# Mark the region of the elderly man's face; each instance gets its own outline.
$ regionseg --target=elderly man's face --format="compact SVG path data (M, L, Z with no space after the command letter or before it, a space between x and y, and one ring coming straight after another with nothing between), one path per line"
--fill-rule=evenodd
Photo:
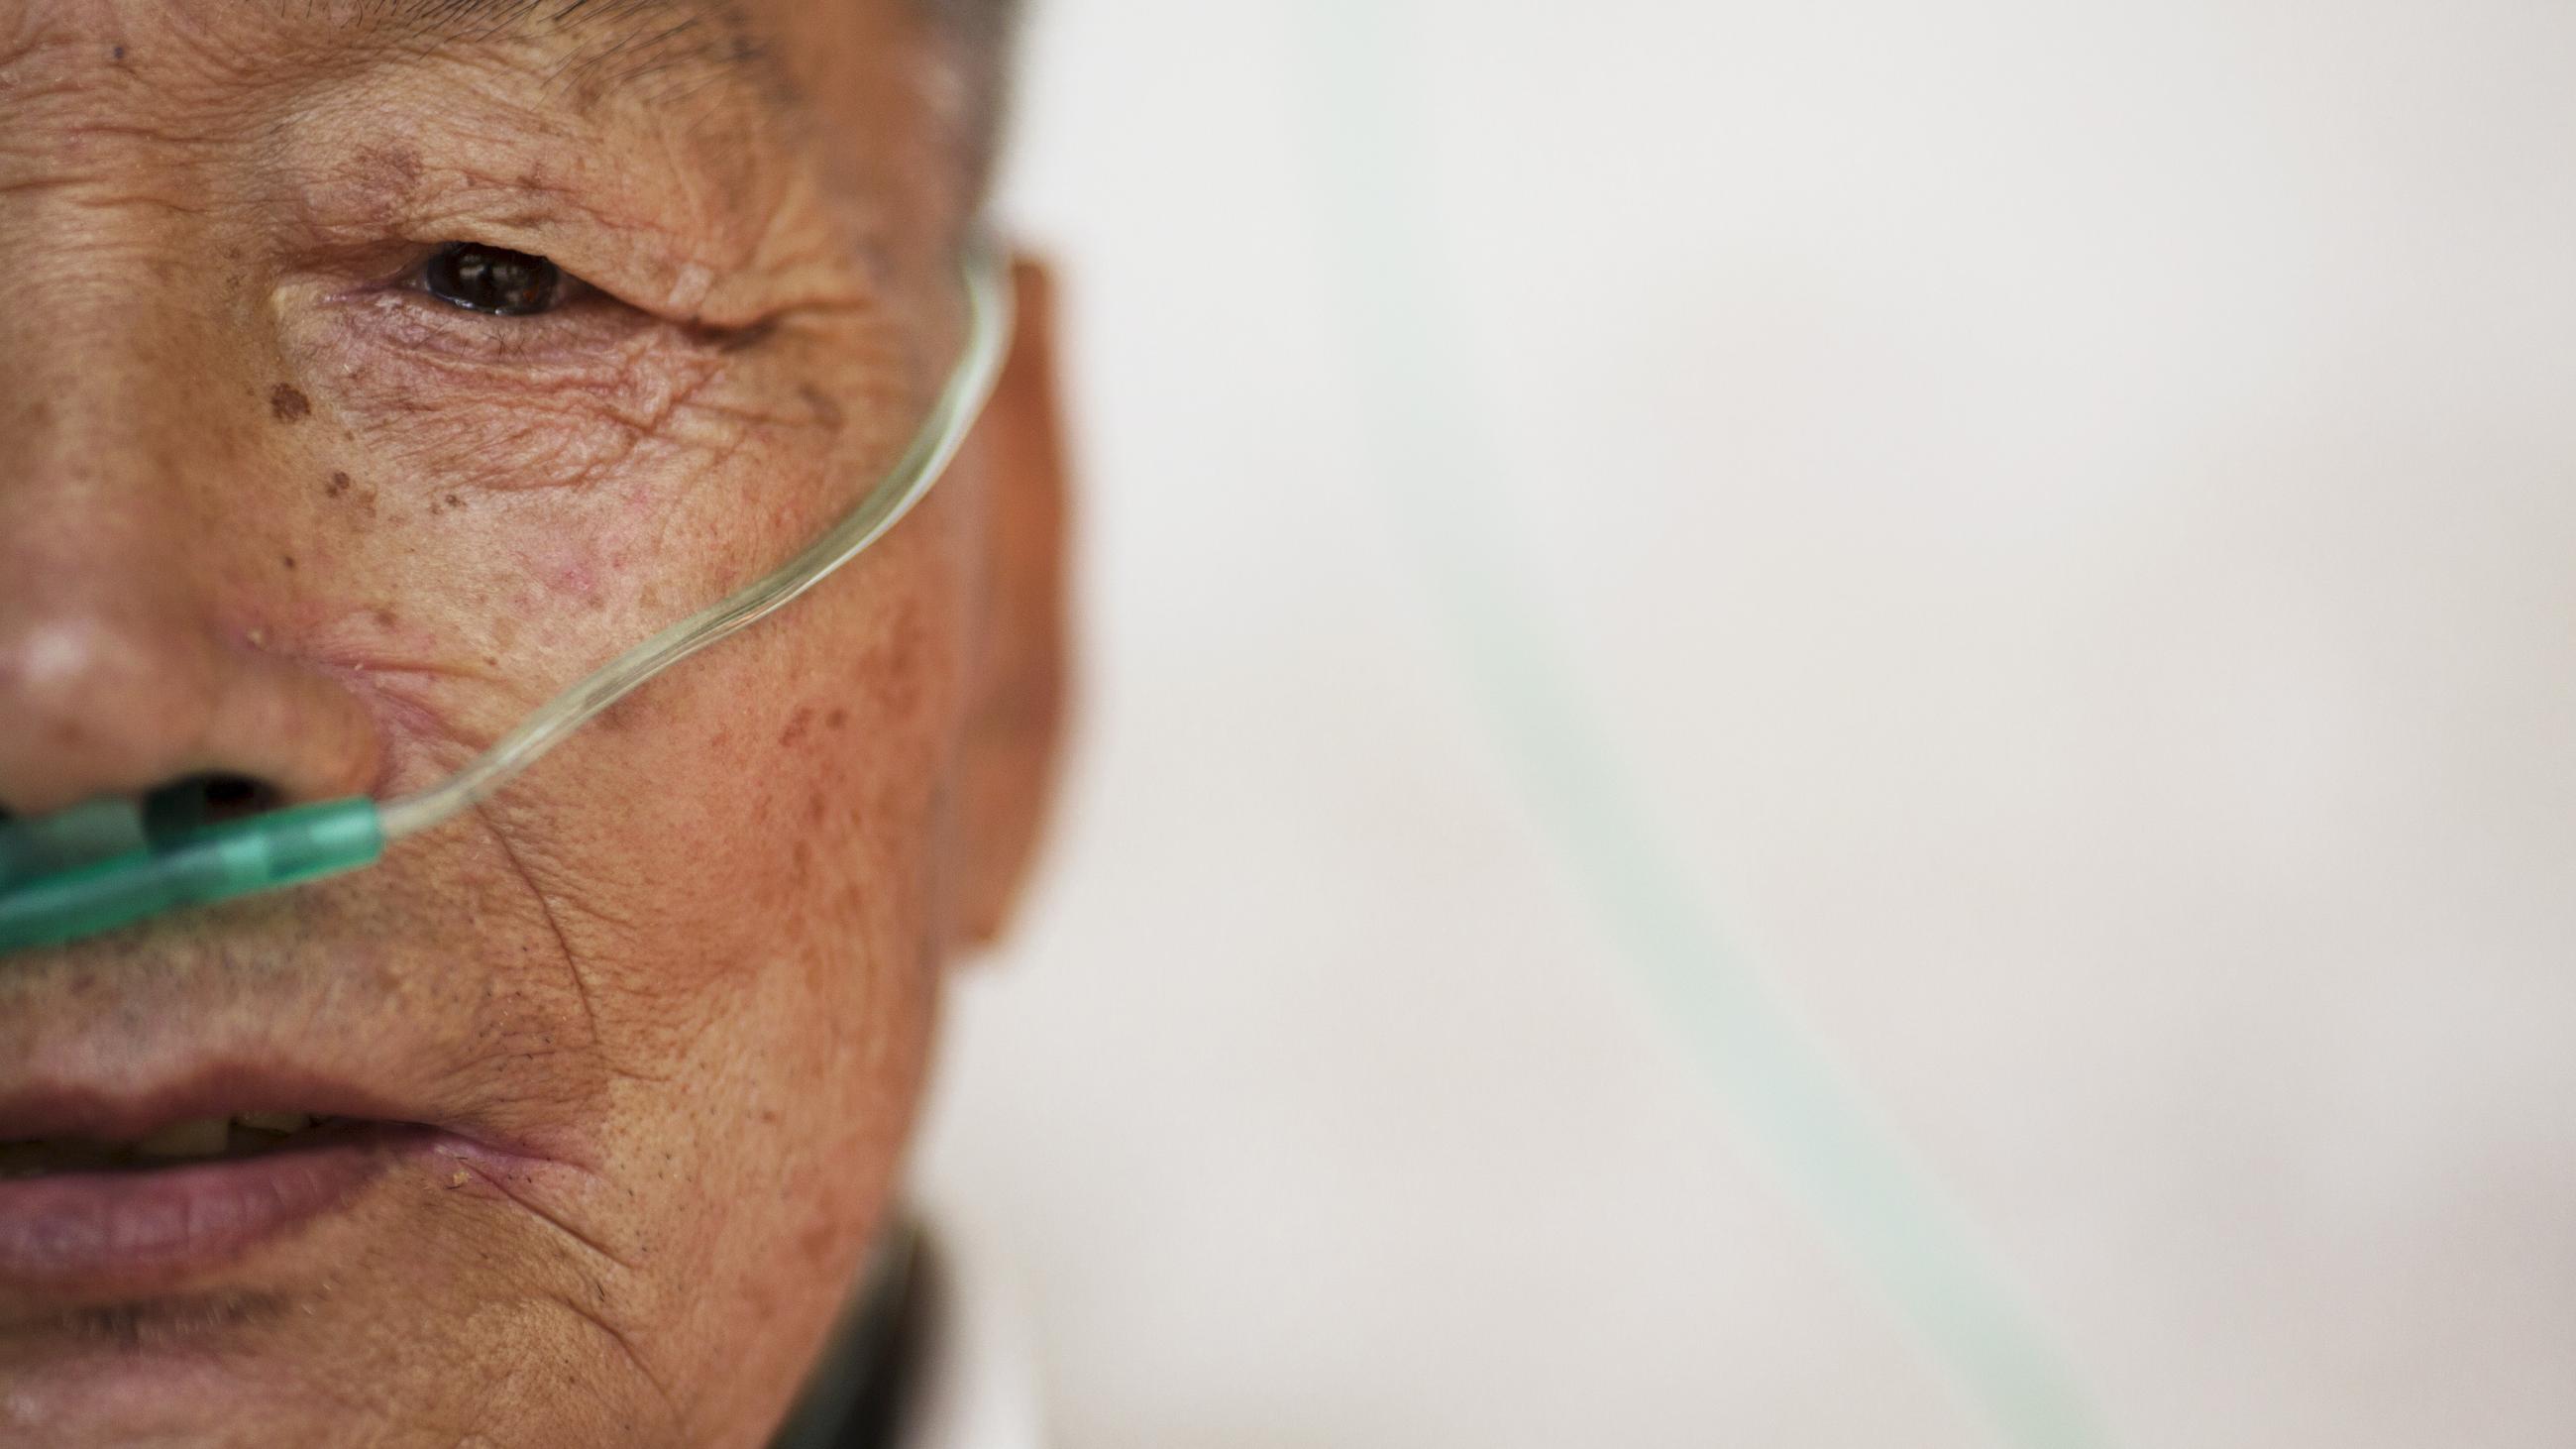
M21 816L208 775L289 803L431 785L596 663L775 566L849 507L894 460L956 354L962 321L953 244L971 206L969 93L913 0L500 0L0 0L0 671L0 807ZM998 920L1025 850L1055 714L1054 493L1043 374L1026 336L995 408L951 479L880 547L785 614L649 686L470 816L402 846L375 872L0 962L0 1144L0 1209L0 1443L44 1445L758 1445L786 1408L882 1224L921 1078L940 962ZM71 1170L117 1144L209 1151L199 1118L359 1118L275 1143L236 1122L220 1161Z

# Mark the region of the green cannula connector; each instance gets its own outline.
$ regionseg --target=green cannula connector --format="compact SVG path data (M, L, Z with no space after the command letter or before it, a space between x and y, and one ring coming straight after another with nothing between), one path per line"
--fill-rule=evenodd
M124 926L174 908L201 905L292 885L372 864L382 856L386 841L376 801L356 798L284 810L155 839L132 803L104 802L41 819L0 825L0 952L55 945Z

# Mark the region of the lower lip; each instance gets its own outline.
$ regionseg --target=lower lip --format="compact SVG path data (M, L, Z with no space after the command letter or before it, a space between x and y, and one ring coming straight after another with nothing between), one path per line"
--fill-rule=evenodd
M61 1289L160 1285L233 1259L334 1210L380 1173L404 1148L426 1146L435 1135L425 1129L374 1125L326 1140L271 1151L260 1156L138 1171L68 1173L0 1182L0 1288Z

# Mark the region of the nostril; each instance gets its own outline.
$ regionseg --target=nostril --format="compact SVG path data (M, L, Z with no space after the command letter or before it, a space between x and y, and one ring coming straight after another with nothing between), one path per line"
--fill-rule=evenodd
M284 793L268 782L237 774L213 773L187 777L158 787L145 796L143 807L146 833L156 839L255 816L280 808L286 803Z
M276 808L282 797L274 787L248 777L229 775L203 777L198 786L198 791L210 816L228 819Z

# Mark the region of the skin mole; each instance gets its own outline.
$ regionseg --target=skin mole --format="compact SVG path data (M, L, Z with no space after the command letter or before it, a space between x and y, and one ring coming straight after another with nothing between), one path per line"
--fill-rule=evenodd
M279 383L269 393L269 404L273 418L280 423L290 424L304 420L311 412L311 403L302 391L288 383Z

